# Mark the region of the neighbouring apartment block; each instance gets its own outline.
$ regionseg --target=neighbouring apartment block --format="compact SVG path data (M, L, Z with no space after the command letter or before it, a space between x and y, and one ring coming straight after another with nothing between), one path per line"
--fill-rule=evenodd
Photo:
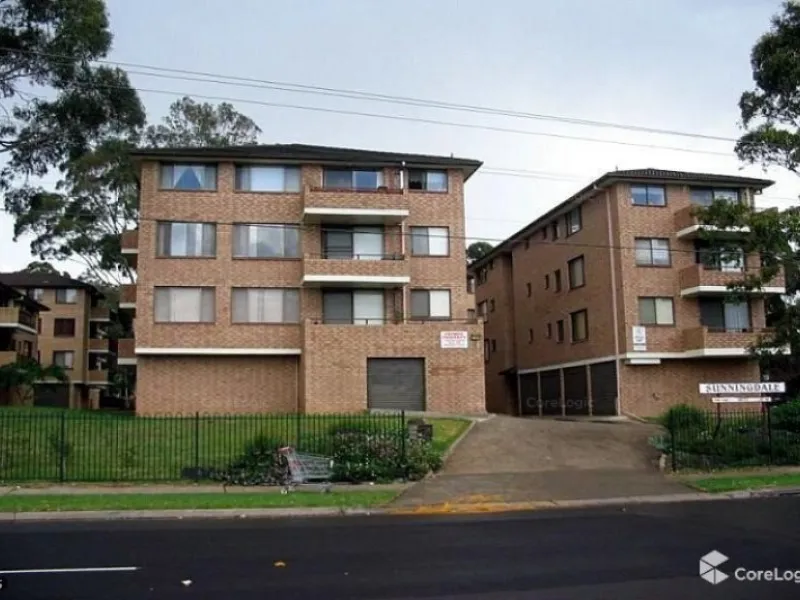
M707 206L716 200L753 204L754 197L773 182L742 177L645 169L609 172L496 247L492 253L471 265L470 272L475 279L479 315L484 315L487 406L490 411L525 415L657 415L676 403L693 403L709 408L710 400L699 395L698 386L704 382L760 382L760 368L748 349L765 327L765 295L786 293L783 273L744 300L731 294L727 285L742 280L745 271L759 267L759 256L720 250L712 246L695 214L695 206ZM748 231L725 231L735 241Z
M75 408L100 408L100 398L109 385L109 370L113 362L114 346L107 333L110 323L110 311L101 305L102 295L96 288L84 282L54 273L21 272L0 274L0 282L46 308L33 320L26 315L26 332L36 336L36 348L31 355L44 365L54 364L62 367L67 377L67 382L50 381L37 384L32 402L38 406L53 406Z
M481 323L474 315L474 297L468 292L465 278L464 211L463 185L482 163L463 159L289 144L245 147L142 150L135 153L140 175L140 221L138 229L123 235L123 252L137 272L137 284L122 288L120 309L134 312L133 337L119 341L119 365L135 372L135 405L138 414L181 413L336 412L384 409L469 413L485 412Z

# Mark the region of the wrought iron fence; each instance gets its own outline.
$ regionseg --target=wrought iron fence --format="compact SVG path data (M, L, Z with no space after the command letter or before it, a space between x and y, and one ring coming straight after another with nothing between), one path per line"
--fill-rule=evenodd
M290 445L303 452L327 455L333 454L336 433L344 431L365 431L381 435L397 435L405 441L406 421L404 413L312 415L299 414L209 415L138 417L131 414L69 411L48 411L43 409L31 411L0 411L0 481L11 482L39 481L77 482L158 481L200 480L210 472L226 468L245 453L249 445L260 439L277 446Z

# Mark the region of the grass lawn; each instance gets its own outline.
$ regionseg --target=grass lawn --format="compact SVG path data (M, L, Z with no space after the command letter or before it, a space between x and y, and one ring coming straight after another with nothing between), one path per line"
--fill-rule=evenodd
M800 473L784 473L786 474L740 476L724 477L714 477L685 481L688 485L709 493L719 493L742 490L759 489L774 487L787 487L800 486Z
M186 471L196 466L207 468L223 468L243 453L249 442L264 435L277 445L293 445L303 452L331 454L332 428L368 428L373 431L389 433L402 431L403 425L400 415L371 414L337 415L260 415L177 417L138 417L121 413L38 408L18 408L2 407L0 411L0 481L181 481L192 476ZM445 451L467 427L469 422L460 418L427 419L434 427L434 448L441 452Z
M0 496L0 512L43 512L66 511L197 509L315 507L371 507L387 503L395 497L396 492L386 491L333 491L329 494L315 491L297 491L286 495L275 493L208 493L120 494L52 495L17 495L11 494Z

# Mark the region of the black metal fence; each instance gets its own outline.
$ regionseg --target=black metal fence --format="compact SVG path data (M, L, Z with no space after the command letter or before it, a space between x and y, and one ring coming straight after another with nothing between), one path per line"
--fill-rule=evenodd
M673 470L690 469L711 469L735 467L777 465L800 465L800 420L788 411L765 404L761 410L734 411L728 410L674 412L668 415L665 422L666 434L655 440L655 446L669 454Z
M331 455L336 433L342 431L367 431L383 435L396 434L405 439L406 420L404 413L335 415L270 414L226 416L197 414L189 416L141 417L117 413L54 411L0 411L0 482L45 481L68 482L177 481L184 479L200 479L207 471L224 469L243 454L254 441L264 439L276 446L292 445L302 452Z

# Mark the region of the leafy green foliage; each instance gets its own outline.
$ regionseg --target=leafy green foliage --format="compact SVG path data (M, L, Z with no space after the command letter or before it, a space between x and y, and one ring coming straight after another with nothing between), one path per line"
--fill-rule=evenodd
M32 392L33 385L37 382L42 380L55 379L62 382L67 380L66 374L62 368L56 365L43 366L35 360L25 357L18 357L16 362L0 366L0 390L16 390Z
M794 400L778 405L771 409L771 416L773 427L784 430L800 433L800 399L794 399Z
M665 412L659 419L660 423L670 432L685 429L701 429L707 426L707 422L706 413L697 407L685 404L681 404L672 407Z
M224 482L229 485L283 485L288 479L288 466L285 458L277 451L285 444L266 436L259 436L250 442L241 455L226 468L220 471L213 471L209 473L211 479Z
M479 241L471 244L467 247L466 252L468 262L473 262L482 258L491 252L493 248L493 245L487 242Z

